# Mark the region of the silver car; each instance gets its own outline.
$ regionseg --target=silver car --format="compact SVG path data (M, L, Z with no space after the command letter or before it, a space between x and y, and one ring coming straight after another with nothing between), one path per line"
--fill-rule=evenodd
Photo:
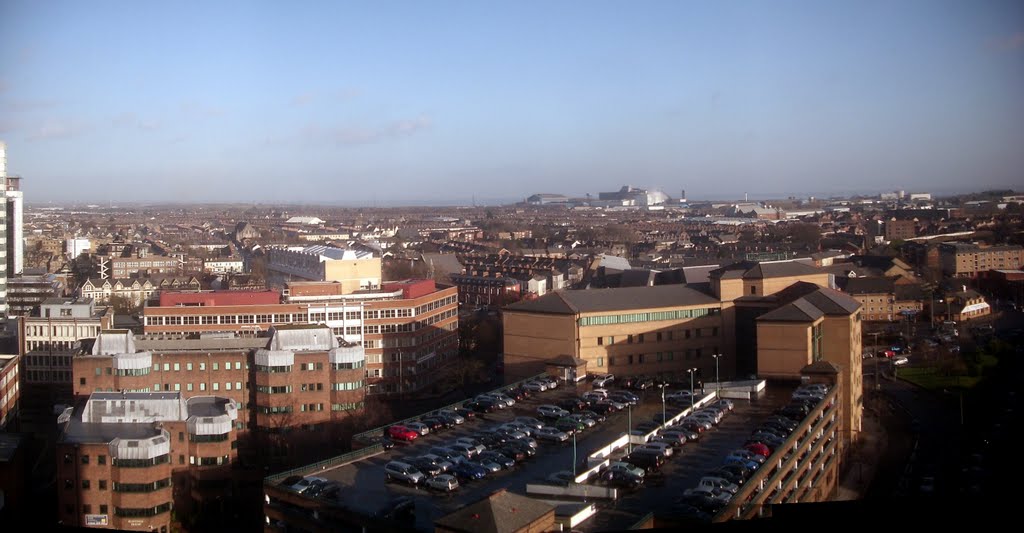
M457 478L454 476L446 474L442 474L429 479L424 483L427 488L446 492L450 492L458 489L459 485Z
M430 428L425 424L418 422L406 423L405 426L407 428L418 433L419 435L424 436L430 433Z
M542 440L547 440L559 442L563 442L569 439L567 434L553 427L545 426L538 430L535 434L536 438Z

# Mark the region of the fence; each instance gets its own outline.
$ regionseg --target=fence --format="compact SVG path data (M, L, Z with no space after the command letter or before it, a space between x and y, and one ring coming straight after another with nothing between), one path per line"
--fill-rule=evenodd
M383 445L376 444L321 461L268 476L264 480L265 483L276 483L292 475L299 475L304 476L354 462L384 452Z

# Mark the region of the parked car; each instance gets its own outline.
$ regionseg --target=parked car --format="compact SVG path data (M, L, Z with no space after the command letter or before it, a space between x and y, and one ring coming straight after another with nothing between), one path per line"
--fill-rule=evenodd
M437 416L445 418L451 421L456 425L460 425L466 422L466 418L458 413L454 410L442 410L437 412Z
M594 376L592 383L594 387L604 388L611 384L615 379L614 375L610 374L598 374Z
M612 399L606 399L597 402L597 403L590 407L592 408L598 405L606 405L612 408L617 411L621 410L626 408L629 404L620 402L616 400Z
M575 478L571 472L562 470L551 474L545 479L548 483L565 486L575 483Z
M507 455L512 456L512 453L522 453L526 457L531 457L536 455L536 448L530 445L526 442L522 440L512 440L499 447L498 450ZM522 460L518 455L512 458L517 460Z
M609 392L607 399L612 400L618 403L636 405L639 403L639 397L631 392L624 390L617 390Z
M467 421L476 417L476 412L471 408L464 407L454 408L453 410L456 414L463 417Z
M424 474L411 464L399 461L391 461L385 465L384 470L387 481L402 481L414 485L421 483L425 478Z
M899 356L893 359L892 364L896 366L901 366L908 365L910 362L909 358L905 356Z
M577 410L585 409L589 404L588 402L580 398L569 398L559 401L557 404L557 406L570 413Z
M570 414L567 418L575 421L585 426L585 428L589 428L593 427L597 424L596 420L589 418L585 416L580 413L573 413L575 414Z
M772 449L764 443L751 443L743 447L747 450L755 454L759 455L763 457L767 457L771 455Z
M716 488L729 493L734 494L736 493L739 487L735 484L721 477L709 476L704 476L698 483L698 487Z
M502 470L502 466L498 463L488 459L478 457L469 461L474 464L476 464L486 469L488 473L496 473Z
M658 469L664 464L665 460L661 454L654 453L635 450L625 457L623 461L650 472Z
M589 406L589 411L600 415L605 417L611 413L615 412L617 409L613 406L605 402L598 402Z
M567 431L563 427L572 429L576 431L582 431L588 427L584 422L573 418L571 415L566 415L568 416L558 419L554 424L555 427L560 429L563 431Z
M593 405L605 399L607 397L590 391L582 393L580 398L585 401L589 405ZM564 407L564 405L560 404L561 405Z
M714 423L706 417L700 417L693 415L684 418L682 422L685 424L688 423L695 424L701 427L706 431L712 429Z
M471 447L464 444L452 444L447 447L454 453L455 457L458 457L468 459L476 456L477 452L475 447Z
M767 457L746 449L738 449L730 453L731 456L736 456L743 457L749 460L754 461L760 464L764 463Z
M678 500L677 505L687 505L696 508L710 516L718 513L727 503L715 498L709 497L705 495L696 493L686 494Z
M688 520L701 523L709 523L713 518L713 516L697 507L686 503L678 503L673 506L673 515Z
M620 461L618 462L611 462L607 467L602 470L602 472L624 472L643 478L646 472L641 468L627 462Z
M414 440L420 436L420 433L402 425L397 425L393 426L390 426L387 431L387 436L393 440L409 442Z
M454 463L446 458L433 454L426 454L421 457L425 460L427 460L434 464L438 466L445 472L451 469Z
M735 485L740 486L745 482L745 476L736 472L735 470L725 468L723 467L707 472L707 476L715 477L724 479Z
M571 413L557 406L551 405L542 405L537 408L537 415L542 418L554 419L561 418Z
M534 429L540 429L544 425L541 421L536 418L532 417L521 416L513 419L513 423L514 422L528 426Z
M461 444L469 447L475 450L475 454L482 453L486 448L482 443L470 437L460 437L455 440L455 444Z
M634 447L634 451L645 451L649 450L653 452L661 454L663 457L668 458L674 454L672 446L670 444L662 442L648 442Z
M716 489L699 486L685 490L684 495L701 495L722 503L723 504L727 504L731 499L731 494L720 489Z
M611 486L630 489L639 487L643 484L644 478L628 472L616 471L608 471L600 475L600 479Z
M724 465L728 465L737 464L752 472L757 470L760 466L760 463L749 459L743 456L735 455L734 454L726 457L723 462Z
M684 420L675 425L685 430L698 434L698 436L704 432L707 425L706 423L701 423L695 420L684 419ZM696 440L695 438L690 440Z
M708 405L713 406L730 411L734 411L734 402L728 399L720 399Z
M569 435L568 434L556 428L548 426L544 426L535 433L535 437L539 440L545 440L557 442L563 442L569 439Z
M288 488L299 493L305 493L313 486L319 483L327 483L328 479L312 476L297 478Z
M536 393L543 392L549 390L546 384L533 381L524 384L523 387L525 390Z
M597 423L602 423L607 420L606 416L593 411L594 410L585 410L577 412L577 414L585 418L593 420Z
M712 472L712 475L716 475L730 479L727 475L723 475L724 473L728 473L732 475L733 479L738 478L744 480L748 478L753 472L753 470L749 469L742 465L737 463L721 465L717 470ZM739 482L734 481L735 483L740 484ZM717 475L713 473L717 471Z
M700 433L684 428L681 426L670 426L667 431L662 432L662 435L678 434L681 436L686 437L686 442L691 442L700 439Z
M515 465L515 460L497 451L489 450L479 454L479 459L490 461L497 464L506 469L512 469Z
M424 482L425 486L430 489L446 492L451 492L459 488L459 484L457 479L455 476L447 474L442 474L429 479Z
M406 458L404 462L408 463L427 476L435 476L444 472L444 469L438 464L428 459L421 457Z
M488 473L487 469L479 465L466 460L460 462L453 467L452 472L455 476L464 479L483 479Z
M430 456L435 456L445 461L455 463L455 458L459 456L460 454L446 447L438 446L436 447L431 447L428 451Z
M686 440L682 435L676 434L670 435L660 434L653 437L650 441L652 443L661 443L666 444L674 448L680 448L685 444Z

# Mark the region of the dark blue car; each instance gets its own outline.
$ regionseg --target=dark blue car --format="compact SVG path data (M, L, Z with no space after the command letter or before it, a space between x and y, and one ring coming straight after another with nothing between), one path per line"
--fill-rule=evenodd
M487 469L479 465L464 461L455 465L451 472L462 479L482 479L488 474Z

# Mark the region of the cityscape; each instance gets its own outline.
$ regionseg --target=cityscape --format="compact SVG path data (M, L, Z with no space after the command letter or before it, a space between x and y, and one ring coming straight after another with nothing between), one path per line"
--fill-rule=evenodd
M605 532L640 529L940 526L976 523L1008 510L1022 467L1015 454L1024 348L1024 8L1019 3L859 5L656 2L633 6L615 2L506 5L396 3L397 12L349 3L91 7L13 2L0 7L0 324L0 521L4 530L239 531Z

